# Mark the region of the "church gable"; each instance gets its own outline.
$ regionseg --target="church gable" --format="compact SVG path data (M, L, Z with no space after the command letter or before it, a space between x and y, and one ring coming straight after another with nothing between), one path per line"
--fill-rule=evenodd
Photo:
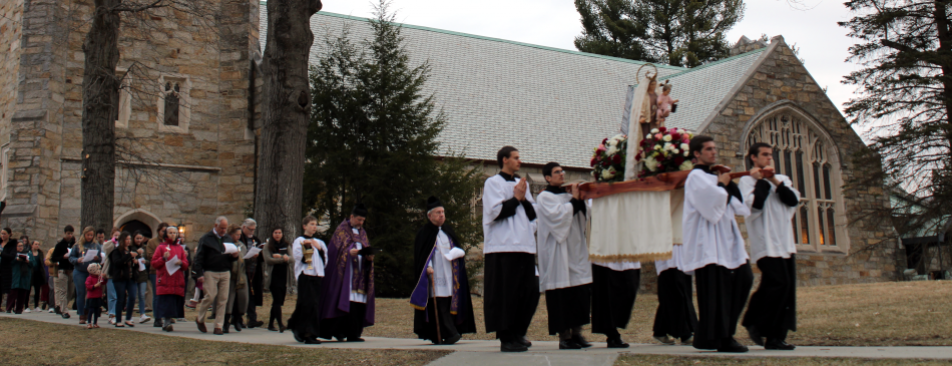
M881 187L858 187L845 185L852 177L863 174L868 167L856 167L850 157L866 146L782 38L778 36L773 38L761 59L749 69L745 78L739 81L699 129L699 133L713 136L719 145L722 162L741 170L746 169L744 155L752 142L767 142L775 147L775 165L781 173L789 175L803 198L793 224L800 257L798 271L801 285L833 284L892 280L897 278L897 243L889 238L890 229L872 230L863 226L863 218L875 208L888 204Z

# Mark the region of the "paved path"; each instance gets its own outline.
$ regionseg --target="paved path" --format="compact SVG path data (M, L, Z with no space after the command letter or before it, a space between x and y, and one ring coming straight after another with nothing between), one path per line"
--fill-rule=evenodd
M623 353L688 356L751 357L832 357L888 359L943 359L952 360L952 347L798 347L793 351L767 351L760 347L752 347L750 352L743 354L723 354L707 351L700 351L688 346L669 346L645 344L634 344L628 349L607 349L604 342L594 342L594 347L584 350L564 351L559 349L556 341L533 341L533 346L529 352L516 354L504 354L499 352L498 341L464 340L452 346L438 346L416 339L408 339L365 337L366 342L355 343L328 342L315 346L295 342L290 332L278 333L259 328L218 336L209 333L205 334L199 332L193 322L179 322L172 333L162 332L160 328L154 328L151 323L137 325L133 328L119 328L124 330L205 340L313 348L427 350L452 350L456 352L435 361L431 365L508 365L521 366L544 365L612 365L617 357ZM0 317L40 321L79 327L76 315L69 320L44 312L18 315L0 313ZM100 321L100 326L108 327L107 321ZM214 327L209 323L209 330Z

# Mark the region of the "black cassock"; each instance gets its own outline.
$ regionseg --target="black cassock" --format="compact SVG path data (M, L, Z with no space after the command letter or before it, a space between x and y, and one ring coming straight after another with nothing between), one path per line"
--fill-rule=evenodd
M662 337L669 335L683 340L691 336L698 325L698 319L693 302L692 277L675 268L670 268L663 271L658 277L658 295L659 303L653 328L654 336Z
M434 340L436 336L436 323L435 316L439 316L442 338L448 338L453 330L451 326L455 326L455 332L461 334L476 333L476 329L472 303L466 273L465 258L459 258L460 277L458 275L459 287L458 293L460 299L456 316L450 313L450 298L429 299L426 312L421 310L415 310L414 319L414 332L422 339ZM427 260L436 243L437 236L441 228L427 222L424 227L420 229L415 239L414 254L414 273L418 276L425 271ZM460 242L451 227L444 224L441 229L452 241L455 246L459 246ZM447 320L451 320L453 324L447 324ZM440 255L438 251L433 255Z
M619 336L617 328L627 328L640 284L640 269L633 269L621 271L617 271L593 263L592 268L593 279L592 288L592 314L591 319L593 333L603 334L611 338Z

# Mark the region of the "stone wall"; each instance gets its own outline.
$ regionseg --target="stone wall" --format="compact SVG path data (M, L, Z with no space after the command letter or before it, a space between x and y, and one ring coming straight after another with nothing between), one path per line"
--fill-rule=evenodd
M850 158L854 153L867 147L800 62L781 37L774 37L767 53L751 78L738 91L702 133L714 137L719 147L720 162L737 167L743 167L742 152L744 148L745 126L756 117L779 105L785 105L803 112L822 125L831 138L840 158L841 175L844 182L868 169L879 167L857 167ZM825 285L889 281L898 279L902 254L891 227L871 227L862 219L865 215L888 204L888 199L883 193L882 187L859 187L843 186L841 191L846 208L846 228L850 241L848 252L823 251L817 252L803 252L798 254L798 277L800 286Z
M23 0L7 0L0 3L0 146L6 145L9 141L11 122L16 101L17 77L19 72L21 48L20 46L22 30L22 24ZM7 192L0 192L1 197Z
M254 161L253 133L249 133L248 86L251 46L257 47L258 1L247 0L213 0L211 16L223 13L223 22L203 22L190 14L162 9L152 14L153 28L125 22L121 29L119 73L127 71L130 82L122 90L132 101L127 125L117 125L118 155L115 217L117 221L138 219L154 227L159 220L185 225L188 231L206 232L217 215L226 215L233 221L241 220L253 197ZM0 224L14 228L15 234L25 233L48 244L56 241L65 225L70 224L80 230L82 125L83 42L93 1L12 0L0 5L0 104L0 143L10 147L8 207ZM159 78L180 78L191 87L183 108L191 116L188 124L174 130L160 124L157 113L161 98ZM22 31L17 20L22 18Z

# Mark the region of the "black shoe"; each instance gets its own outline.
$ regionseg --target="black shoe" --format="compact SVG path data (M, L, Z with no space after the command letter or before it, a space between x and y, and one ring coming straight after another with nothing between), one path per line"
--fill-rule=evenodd
M559 348L560 350L569 349L582 349L583 347L571 339L567 340L563 340L559 342Z
M764 338L759 331L756 326L749 326L751 327L746 327L747 330L750 338L755 344L760 346L764 346Z
M573 334L572 338L571 340L583 348L587 348L592 346L593 345L586 340L579 334Z
M722 340L722 344L717 350L717 352L730 353L744 353L749 351L748 347L744 346L740 344L732 337Z
M62 313L59 308L60 307L55 307L54 310L55 314L60 315L62 315Z
M516 338L516 342L521 344L527 348L532 346L532 343L528 340L527 340L525 336L520 336Z
M242 321L241 320L241 316L239 315L240 316L235 316L232 320L232 322L234 326L236 332L241 332L243 327Z
M156 319L153 323L153 327L157 327L162 328L163 326L164 321L160 319ZM171 324L171 322L168 323Z
M461 335L460 334L456 334L456 335L450 337L445 340L444 340L442 344L447 345L451 345L456 343L461 339Z
M267 329L268 329L268 331L276 332L279 330L272 325L270 325Z
M608 338L607 341L607 348L628 348L630 345L622 340L620 336L618 337L612 338Z
M346 340L346 342L364 342L365 340L361 338L357 337L347 337Z
M264 322L262 321L249 321L247 328L253 328L260 327L264 325Z
M305 340L298 332L296 329L292 329L292 333L295 340L303 343Z
M285 333L283 332L287 329L285 325L279 323L279 333Z
M69 319L71 316L70 317L69 313L62 313L61 311L60 316L64 319Z
M316 338L308 338L304 340L305 345L306 344L321 344L322 342Z
M332 336L336 339L337 342L344 342L346 337L345 335L341 334L340 335L336 335Z
M796 346L786 343L785 341L777 339L768 339L764 345L765 349L770 350L794 350Z
M223 326L222 331L225 334L230 334L229 329L231 326L230 315L225 315L224 318L224 322Z
M527 347L521 343L515 341L513 342L502 342L500 350L502 352L524 352L528 351L528 347Z

